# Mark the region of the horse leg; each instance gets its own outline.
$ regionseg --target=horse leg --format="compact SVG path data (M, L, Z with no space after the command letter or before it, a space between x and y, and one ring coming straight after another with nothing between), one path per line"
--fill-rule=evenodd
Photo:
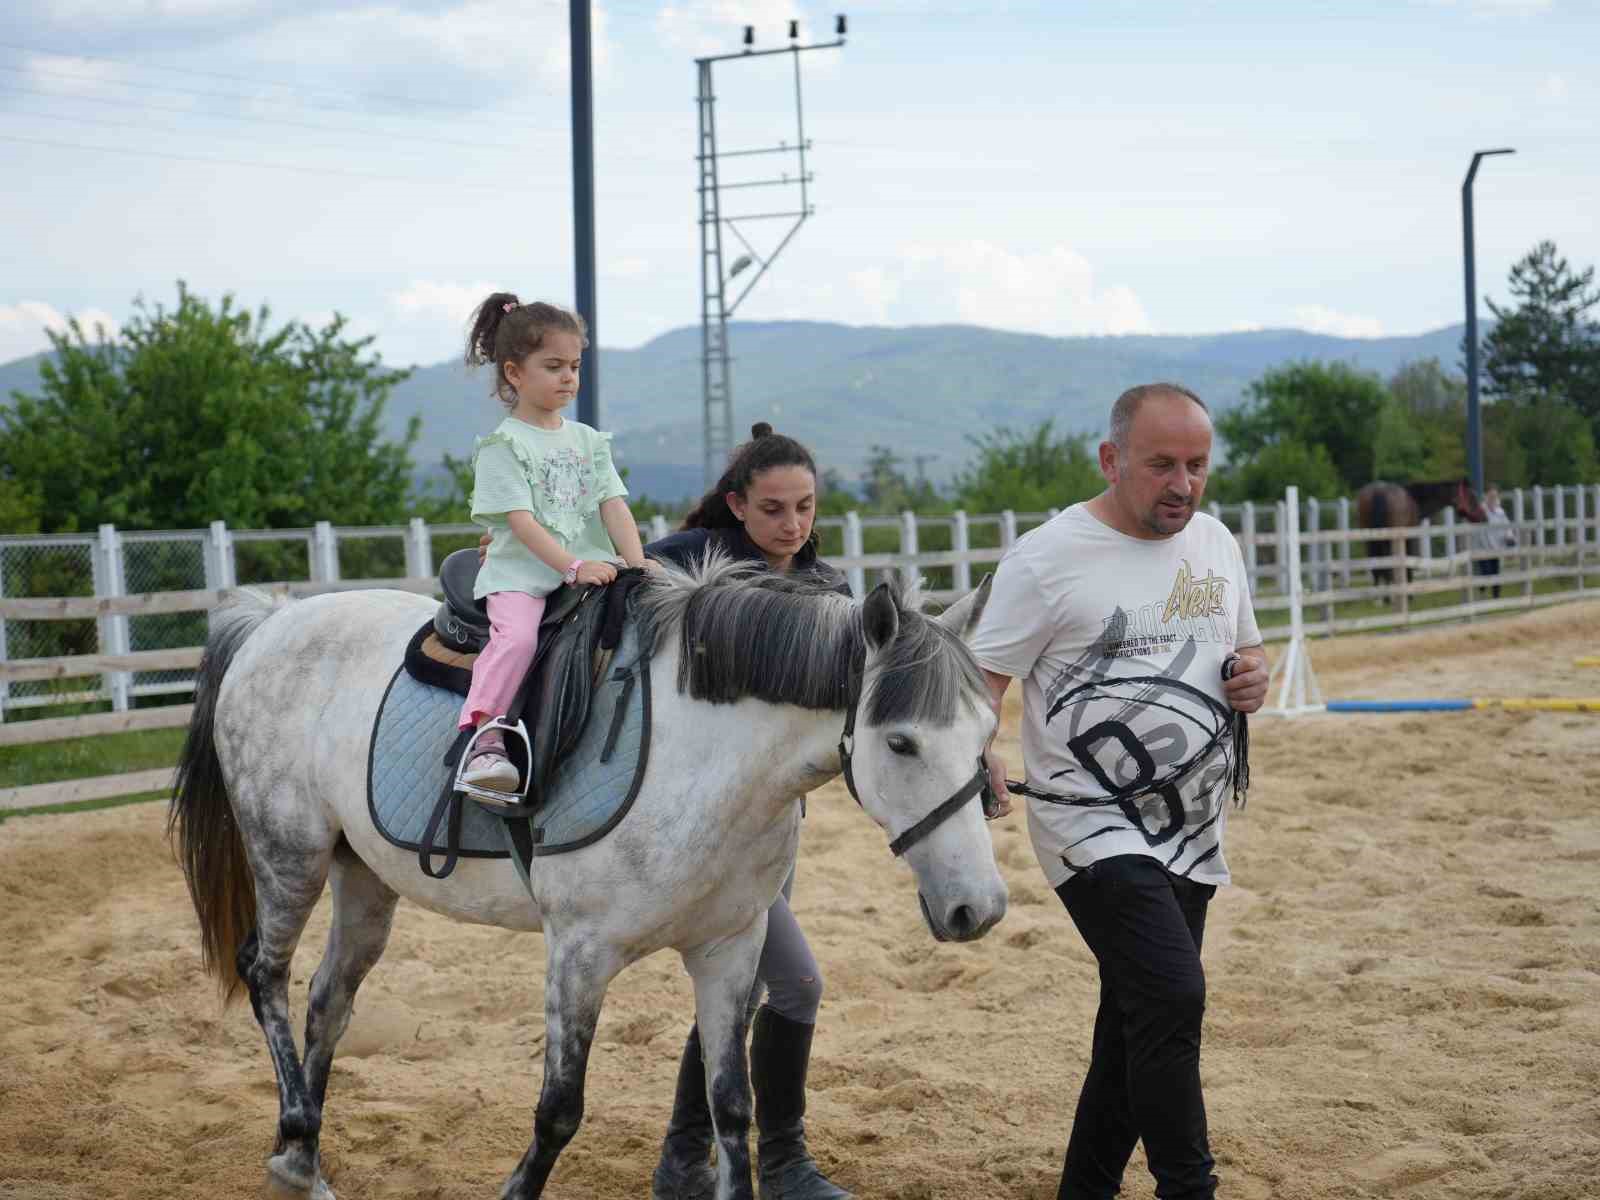
M766 934L767 915L764 909L749 927L728 939L703 945L683 953L684 962L693 979L696 1001L696 1017L702 1040L709 1098L717 1146L718 1200L749 1200L753 1197L748 1139L752 1116L746 1037L753 986Z
M280 1111L275 1148L268 1165L272 1180L289 1190L321 1200L332 1200L332 1193L320 1176L318 1149L321 1115L320 1101L310 1093L290 1025L287 996L291 960L307 920L326 883L332 848L309 854L305 846L285 845L277 850L258 851L252 860L270 862L272 870L254 870L257 904L256 929L238 952L237 970L247 986L255 1016L264 1033L278 1085Z
M560 1152L574 1137L582 1121L587 1063L606 988L624 963L608 949L569 935L565 937L546 927L547 959L545 994L546 1041L543 1083L535 1114L533 1142L501 1189L500 1200L539 1200Z
M335 1047L348 1025L357 989L385 950L398 897L342 840L335 850L331 874L333 901L332 921L325 953L311 985L306 1023L304 1062L307 1092L319 1111L323 1105Z

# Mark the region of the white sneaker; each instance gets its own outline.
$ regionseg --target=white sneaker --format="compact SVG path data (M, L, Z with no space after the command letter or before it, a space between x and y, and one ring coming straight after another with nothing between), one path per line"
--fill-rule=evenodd
M493 751L485 751L474 756L461 778L461 782L497 792L517 793L520 777L517 768L504 754ZM516 802L508 797L507 804Z

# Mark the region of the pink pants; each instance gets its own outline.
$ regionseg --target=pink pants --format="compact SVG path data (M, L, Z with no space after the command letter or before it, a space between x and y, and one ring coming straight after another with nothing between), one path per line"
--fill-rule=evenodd
M545 608L545 598L513 591L491 593L486 599L491 631L489 643L474 662L471 684L457 728L475 727L483 718L505 715L534 658L538 640L539 623Z

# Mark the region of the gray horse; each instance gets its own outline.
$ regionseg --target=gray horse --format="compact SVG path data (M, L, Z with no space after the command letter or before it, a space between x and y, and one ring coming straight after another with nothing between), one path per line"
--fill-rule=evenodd
M912 867L929 930L939 939L976 939L1002 918L1008 900L976 796L982 752L995 724L981 675L964 643L987 597L987 583L936 620L919 614L916 594L881 586L861 603L714 559L696 572L670 570L636 597L654 647L653 749L632 811L608 837L572 853L537 859L529 892L508 860L464 859L449 880L432 880L373 827L365 800L368 741L380 700L409 638L434 609L431 601L405 592L363 591L321 596L275 610L256 596L216 611L197 682L195 707L170 815L201 929L206 965L230 994L246 987L276 1072L281 1110L269 1173L278 1184L321 1200L333 1196L320 1171L319 1138L330 1066L359 985L383 953L399 896L459 920L545 933L546 1056L531 1145L502 1188L501 1200L534 1200L582 1119L586 1064L607 985L623 967L657 950L676 949L692 977L718 1148L718 1200L751 1198L745 1015L771 905L796 855L802 796L845 769L855 796ZM287 1001L289 963L313 906L331 880L334 900L329 942L310 989L303 1057L294 1044Z

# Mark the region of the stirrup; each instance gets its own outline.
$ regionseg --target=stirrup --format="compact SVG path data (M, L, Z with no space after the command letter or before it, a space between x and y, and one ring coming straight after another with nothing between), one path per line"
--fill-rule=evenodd
M532 771L531 743L525 725L520 719L513 724L498 716L479 726L463 749L456 766L452 790L480 802L497 815L513 817L532 816L533 809L528 800ZM522 743L529 768L522 772L521 786L515 791L501 791L466 782L463 778L475 756L483 751L478 744L484 733L492 729L517 737Z

